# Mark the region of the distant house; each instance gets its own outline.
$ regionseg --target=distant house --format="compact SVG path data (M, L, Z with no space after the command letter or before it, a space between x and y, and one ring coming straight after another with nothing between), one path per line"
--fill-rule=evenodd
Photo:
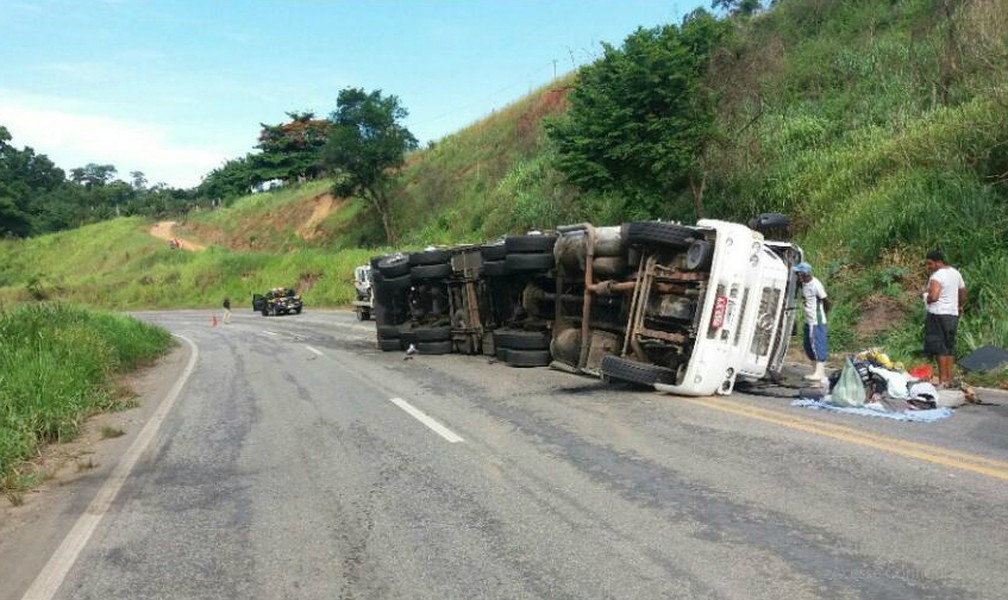
M272 179L260 183L250 188L250 192L254 194L264 192L283 187L285 184L282 179Z

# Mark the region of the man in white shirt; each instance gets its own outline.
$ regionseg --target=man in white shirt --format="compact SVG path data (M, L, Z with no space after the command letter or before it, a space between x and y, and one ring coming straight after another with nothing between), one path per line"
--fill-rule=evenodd
M944 254L938 250L933 250L926 255L925 265L930 275L924 297L927 310L924 337L924 352L937 358L940 384L949 384L952 378L958 321L967 298L967 289L961 274L954 268L947 265Z
M793 267L802 285L802 291L805 319L803 334L804 349L807 357L814 363L814 372L805 378L810 380L821 381L825 376L825 364L828 354L827 314L831 306L825 289L822 283L812 275L812 268L810 264L803 262Z

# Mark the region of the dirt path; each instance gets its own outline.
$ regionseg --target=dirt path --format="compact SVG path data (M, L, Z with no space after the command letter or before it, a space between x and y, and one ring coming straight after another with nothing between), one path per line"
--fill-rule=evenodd
M325 193L314 198L315 205L312 213L308 219L297 228L297 235L303 239L310 240L318 235L317 227L326 217L346 204L345 200L341 201L337 201L330 193Z
M168 241L175 239L181 243L181 249L191 251L197 251L206 249L204 245L190 240L179 238L173 235L174 226L178 223L175 221L161 221L152 226L149 231L149 235Z

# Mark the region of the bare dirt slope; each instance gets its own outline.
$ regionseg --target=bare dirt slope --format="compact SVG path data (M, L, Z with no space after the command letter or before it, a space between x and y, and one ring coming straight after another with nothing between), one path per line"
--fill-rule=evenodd
M176 221L160 221L151 227L149 230L150 235L168 241L174 239L178 240L181 244L181 249L185 250L194 251L204 250L205 246L197 242L191 240L179 238L173 234L174 226L177 224Z

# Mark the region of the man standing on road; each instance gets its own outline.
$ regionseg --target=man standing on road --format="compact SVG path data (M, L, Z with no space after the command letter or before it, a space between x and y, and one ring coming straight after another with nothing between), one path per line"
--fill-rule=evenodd
M826 316L830 309L831 305L824 287L820 280L812 276L812 268L809 263L801 262L793 268L799 280L802 284L802 291L805 319L803 334L804 349L807 357L814 363L814 370L812 374L805 376L808 380L821 381L825 376L825 365L828 355L828 336Z
M959 271L947 264L944 254L937 249L926 254L925 265L930 275L924 295L924 299L927 309L924 337L924 350L927 355L936 357L940 384L947 385L951 382L955 351L958 322L967 298L967 290L964 280Z
M223 301L224 314L223 315L223 321L225 324L230 323L231 315L231 305L229 297L225 297Z

